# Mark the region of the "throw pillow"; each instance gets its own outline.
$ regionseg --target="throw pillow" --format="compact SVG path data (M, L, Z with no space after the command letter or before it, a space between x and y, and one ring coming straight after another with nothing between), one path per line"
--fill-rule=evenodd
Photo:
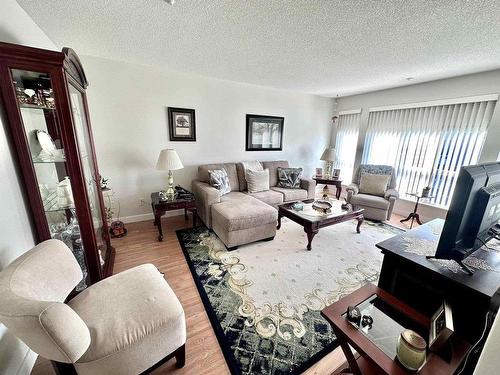
M384 196L388 186L391 177L390 175L376 174L367 173L363 172L361 175L359 189L359 193L380 196Z
M209 175L209 184L214 187L221 192L221 195L228 194L231 190L231 188L229 180L227 173L225 169L219 169L215 170L210 170L208 171Z
M287 188L299 188L300 184L300 177L302 172L302 168L286 168L278 167L278 187Z
M246 172L246 179L249 193L254 193L262 191L266 191L269 190L269 168L262 171L258 171L247 169Z

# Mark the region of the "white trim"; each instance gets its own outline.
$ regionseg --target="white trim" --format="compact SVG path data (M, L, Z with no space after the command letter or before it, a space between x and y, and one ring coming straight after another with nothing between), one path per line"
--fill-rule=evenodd
M346 110L340 111L338 112L339 116L343 115L356 114L361 113L362 109L360 108L351 110Z
M403 109L425 107L458 104L469 103L473 102L494 101L498 100L500 94L485 94L487 95L482 95L466 97L444 99L422 102L401 104L395 105L380 106L376 107L369 108L369 112L387 111L390 110Z
M130 215L132 216L121 217L120 220L125 223L130 223L144 221L153 220L154 218L153 214L151 213L146 213L148 214ZM181 209L179 210L174 210L165 212L165 214L161 217L168 217L179 216L184 215L184 211Z

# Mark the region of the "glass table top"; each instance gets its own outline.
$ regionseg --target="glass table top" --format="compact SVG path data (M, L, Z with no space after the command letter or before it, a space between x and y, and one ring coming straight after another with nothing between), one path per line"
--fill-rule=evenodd
M336 200L327 200L333 206L326 213L322 211L317 210L313 208L313 202L307 203L301 202L304 208L300 209L296 209L294 205L299 202L287 203L279 206L279 207L295 214L296 215L304 218L311 221L319 220L323 220L335 217L345 216L354 212L363 211L360 209L354 209L349 205L347 209L344 209L341 207L343 202Z
M401 333L406 329L411 329L422 335L422 328L417 325L412 321L379 298L375 294L368 299L357 305L360 310L362 316L370 316L374 319L372 326L359 327L356 323L349 322L355 327L390 358L395 360L396 356L397 344ZM341 315L347 319L347 313Z

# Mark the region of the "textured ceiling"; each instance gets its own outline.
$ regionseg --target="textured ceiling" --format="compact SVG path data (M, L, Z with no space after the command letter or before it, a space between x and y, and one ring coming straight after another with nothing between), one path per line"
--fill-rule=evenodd
M236 81L328 96L341 96L487 70L500 68L500 1L422 0L405 1L333 0L179 0L172 6L161 0L17 0L23 8L57 45L72 47L80 54L120 60ZM409 82L406 77L416 77Z

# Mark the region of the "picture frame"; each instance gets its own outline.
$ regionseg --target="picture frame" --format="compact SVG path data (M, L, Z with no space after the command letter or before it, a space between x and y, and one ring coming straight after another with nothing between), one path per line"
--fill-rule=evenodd
M321 167L317 167L319 168L315 168L315 176L320 177L324 176L323 175L323 168Z
M283 145L283 139L284 117L262 115L250 114L246 114L246 151L282 151Z
M182 108L172 107L168 107L167 111L168 113L169 133L169 137L170 141L196 141L196 129L195 110L193 109Z
M453 317L451 308L445 300L438 309L433 315L430 320L429 343L429 349L434 352L440 351L454 332Z

